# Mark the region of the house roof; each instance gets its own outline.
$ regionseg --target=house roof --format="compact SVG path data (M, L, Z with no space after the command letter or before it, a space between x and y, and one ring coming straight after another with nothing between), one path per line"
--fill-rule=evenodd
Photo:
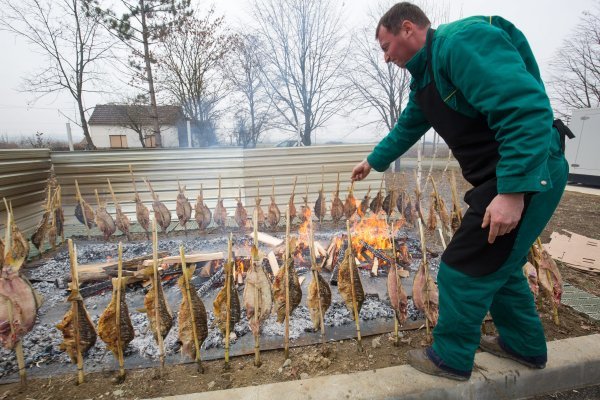
M141 105L97 104L88 122L89 125L110 125L125 126L133 124L145 126L151 126L153 122L151 115L151 106ZM181 106L157 106L158 116L160 125L175 125L184 118Z

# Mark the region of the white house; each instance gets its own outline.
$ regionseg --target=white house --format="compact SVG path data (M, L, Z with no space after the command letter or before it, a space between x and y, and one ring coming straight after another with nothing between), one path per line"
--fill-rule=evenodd
M129 105L108 104L96 106L88 122L91 137L97 148L130 148L155 147L155 138L150 106L140 105ZM187 147L187 139L186 124L181 107L177 106L158 106L158 116L162 143L163 147ZM141 145L143 139L145 146Z

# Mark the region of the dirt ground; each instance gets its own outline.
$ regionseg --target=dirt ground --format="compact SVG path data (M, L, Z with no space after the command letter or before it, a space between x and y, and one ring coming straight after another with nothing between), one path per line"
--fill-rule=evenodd
M364 352L358 352L356 340L347 340L321 345L290 349L291 365L284 367L283 350L262 352L262 365L259 369L253 365L254 356L235 357L231 360L229 369L225 371L223 359L203 363L205 370L203 374L199 374L195 364L168 366L161 372L159 368L128 371L126 381L120 385L113 382L113 372L107 371L86 376L86 384L75 386L75 372L68 376L57 376L50 379L29 380L27 388L22 388L17 384L0 385L0 399L34 399L38 400L59 398L76 399L131 399L173 395L246 386L389 367L406 363L407 350L424 347L427 343L425 329L403 332L398 348L394 346L389 334L363 339ZM566 192L555 215L544 232L542 239L546 243L551 232L560 229L566 229L596 239L600 238L599 214L600 206L595 196L577 193ZM540 310L548 341L572 337L600 333L600 324L565 306L559 307L560 327L553 324L550 306L544 304ZM577 287L600 296L600 277L586 274L561 265L561 271L565 280ZM494 333L493 323L487 322L488 333Z

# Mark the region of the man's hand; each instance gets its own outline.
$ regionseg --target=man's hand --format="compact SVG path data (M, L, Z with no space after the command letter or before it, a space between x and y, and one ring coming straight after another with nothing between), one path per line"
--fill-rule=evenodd
M509 194L498 194L491 202L486 209L482 224L482 228L490 227L488 239L489 244L493 244L497 236L501 236L510 232L515 228L520 220L524 205L524 193L511 193Z
M355 166L352 172L351 180L354 181L359 181L365 179L371 171L371 167L367 160L365 159Z

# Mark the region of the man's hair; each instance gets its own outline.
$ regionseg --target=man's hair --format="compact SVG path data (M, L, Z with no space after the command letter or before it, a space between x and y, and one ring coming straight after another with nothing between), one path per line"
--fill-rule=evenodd
M405 20L409 20L420 27L425 27L431 25L430 21L424 12L417 6L408 2L402 2L394 5L382 16L377 26L375 38L378 39L379 29L383 26L390 32L395 35L400 31L402 22Z

